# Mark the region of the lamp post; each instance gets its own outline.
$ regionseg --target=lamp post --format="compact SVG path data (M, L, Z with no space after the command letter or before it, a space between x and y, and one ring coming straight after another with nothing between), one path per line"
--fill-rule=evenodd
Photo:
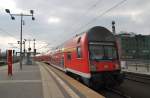
M36 54L36 51L35 46L36 42L35 44L36 39L33 39L34 43L33 42L34 53L33 51L35 57Z
M26 45L26 40L25 38L23 42L24 46L24 50L23 48L24 55L25 57L26 48L25 43Z
M11 17L12 20L15 20L15 17L13 16L20 16L21 18L21 24L20 28L21 26L20 33L20 68L22 71L22 31L23 21L23 17L26 16L31 16L33 21L34 20L36 19L33 17L34 11L32 10L30 10L30 14L22 14L24 13L16 14L11 14L9 9L5 9L6 13L8 13Z
M31 40L32 39L27 40L29 41L29 45L28 52L32 51L31 50L30 44Z
M115 36L116 31L115 30L115 21L112 21L112 31Z

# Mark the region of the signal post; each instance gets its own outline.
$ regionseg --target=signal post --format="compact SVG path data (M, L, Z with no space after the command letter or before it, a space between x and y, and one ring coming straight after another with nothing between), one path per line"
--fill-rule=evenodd
M12 50L8 50L7 53L7 58L8 70L8 76L12 76L13 75L12 70L13 58L12 54Z

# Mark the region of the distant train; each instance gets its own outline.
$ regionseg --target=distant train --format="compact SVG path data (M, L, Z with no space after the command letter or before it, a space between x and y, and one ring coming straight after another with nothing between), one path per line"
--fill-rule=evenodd
M66 72L68 74L83 82L85 84L91 87L95 86L110 85L112 86L121 84L123 81L124 75L121 71L120 63L119 58L118 52L118 48L114 34L104 27L99 26L95 26L87 31L80 34L67 41L59 47L58 46L55 50L48 54L44 56L39 57L35 57L38 59L43 58L42 62L43 61L45 61L55 67Z

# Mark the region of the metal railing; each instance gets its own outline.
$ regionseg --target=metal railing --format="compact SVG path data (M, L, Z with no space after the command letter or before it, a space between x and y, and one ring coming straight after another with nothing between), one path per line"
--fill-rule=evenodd
M131 60L122 60L121 63L122 69L133 71L147 72L150 72L150 60L137 59L133 59Z

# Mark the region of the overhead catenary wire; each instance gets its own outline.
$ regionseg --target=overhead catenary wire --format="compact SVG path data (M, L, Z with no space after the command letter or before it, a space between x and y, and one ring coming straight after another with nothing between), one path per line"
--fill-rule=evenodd
M85 18L95 7L99 4L100 0L98 0L92 4L84 13L81 14L84 15ZM71 29L76 26L80 24L78 23L76 24L72 23L74 24L70 25L70 29ZM62 35L69 30L64 30L62 34L61 32ZM76 21L78 21L78 18L76 18ZM67 27L67 29L68 29L68 28ZM60 36L61 36L61 35L60 34ZM56 39L56 41L57 41L57 40Z
M91 20L85 24L81 26L77 29L76 28L75 32L71 33L72 34L70 35L75 34L84 28L91 23L97 20L98 19L99 19L103 16L107 14L109 12L116 8L128 0L123 0L119 2L113 6L109 8L103 12L101 13L96 17ZM64 40L63 44L65 42Z
M6 35L7 33L7 35L16 39L16 37L10 33L5 30L1 28L0 29L1 32L5 32Z
M8 36L13 38L16 39L18 39L16 37L7 31L1 28L0 27L0 32L7 34ZM14 46L13 43L11 44L12 48L15 47L19 49L18 46ZM8 42L8 44L9 44L9 43Z
M95 7L99 4L100 0L97 0L97 1L92 4L94 5L92 5L83 13L81 14L84 15L85 18ZM81 23L73 24L75 23L73 23L70 28L71 28L78 25L79 24ZM78 19L75 20L78 21ZM65 31L64 30L64 32L65 32Z
M49 43L46 45L42 46L36 49L39 50L49 46L51 44Z
M14 45L15 44L11 44L11 48L15 48L19 49L19 47Z
M116 8L122 4L126 1L128 0L123 0L121 1L110 8L105 11L101 13L96 17L91 20L85 24L81 26L81 27L74 31L77 32L84 28L91 23L95 21L105 15L112 10Z

